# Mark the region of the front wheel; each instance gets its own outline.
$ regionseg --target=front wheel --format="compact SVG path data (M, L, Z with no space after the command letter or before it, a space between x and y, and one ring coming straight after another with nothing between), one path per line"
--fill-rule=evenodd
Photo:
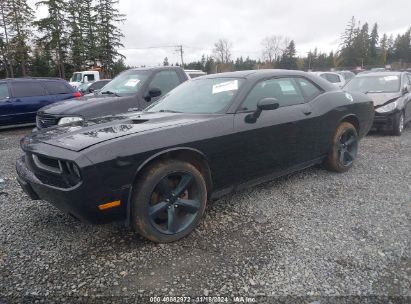
M205 181L202 175L192 164L177 160L165 160L156 163L147 169L143 174L136 182L132 199L132 223L135 230L141 235L153 241L163 243L175 241L186 236L197 226L201 219L206 208L207 196L207 190Z
M399 136L403 133L404 127L404 113L401 111L396 117L394 121L393 130L393 134L397 136Z
M357 132L355 128L352 124L347 122L342 122L338 127L333 138L331 146L327 157L325 161L325 166L328 170L332 171L341 172L345 172L349 170L352 166L357 155L358 147L358 136Z

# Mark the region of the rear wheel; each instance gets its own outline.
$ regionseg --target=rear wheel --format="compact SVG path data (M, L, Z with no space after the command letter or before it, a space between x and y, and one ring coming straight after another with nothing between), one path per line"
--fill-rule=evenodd
M207 192L205 180L201 174L192 164L176 160L165 160L157 163L150 167L136 182L135 189L132 199L132 220L134 228L141 235L155 242L170 242L175 241L186 236L198 225L205 210L207 198Z
M344 172L349 170L352 166L357 155L358 147L358 136L357 132L355 128L352 124L347 122L342 122L338 127L333 138L332 144L327 157L325 161L325 167L329 170L339 172Z
M396 117L394 121L393 130L393 134L397 136L400 136L402 133L404 129L404 113L401 111Z

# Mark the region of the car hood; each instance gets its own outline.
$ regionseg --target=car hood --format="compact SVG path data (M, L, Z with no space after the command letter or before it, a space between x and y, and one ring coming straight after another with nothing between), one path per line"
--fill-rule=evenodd
M368 96L373 100L374 106L374 107L383 105L391 100L396 99L402 96L400 92L395 92L393 93L367 93Z
M128 111L127 109L123 110L121 106L126 100L134 99L137 107L137 98L134 96L123 96L119 97L112 95L93 95L89 96L85 96L81 97L53 103L40 109L38 112L39 114L54 115L64 115L81 116L89 119L88 113L99 113L102 108L106 104L118 103L120 111L116 113L111 114L115 114ZM98 106L99 110L96 110ZM102 115L107 115L103 113Z
M184 113L152 113L136 112L131 114L107 116L82 122L77 122L69 125L53 127L36 132L23 138L21 142L22 148L28 151L32 151L36 150L36 145L43 143L74 151L80 151L96 144L116 138L133 134L149 132L166 128L170 128L190 124L194 124L199 122L218 118L221 115L182 114Z

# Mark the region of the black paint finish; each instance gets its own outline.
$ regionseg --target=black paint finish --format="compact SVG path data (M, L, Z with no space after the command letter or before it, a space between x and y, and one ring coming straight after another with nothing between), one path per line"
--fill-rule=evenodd
M260 70L209 75L205 77L240 77L246 80L229 107L224 113L208 114L156 113L141 112L94 119L81 123L47 129L23 138L21 144L26 156L16 162L17 172L26 189L41 198L47 200L84 221L98 223L114 220L126 220L133 183L140 172L150 163L161 157L185 159L195 161L205 175L210 174L209 189L211 197L217 197L236 188L256 184L321 162L327 154L335 131L340 122L345 120L354 123L361 138L370 130L374 116L372 100L364 94L344 92L320 78L303 72L283 70ZM306 103L263 111L255 123L247 123L245 117L251 113L236 112L250 90L258 81L275 77L302 77L318 85L322 93ZM72 188L61 175L44 172L31 161L33 154L76 164L81 171L81 182ZM121 207L100 211L96 206L121 199Z

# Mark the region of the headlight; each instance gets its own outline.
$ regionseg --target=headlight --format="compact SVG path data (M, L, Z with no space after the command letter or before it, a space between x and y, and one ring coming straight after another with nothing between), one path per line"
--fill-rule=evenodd
M395 102L392 102L384 106L380 107L376 109L374 110L379 113L383 113L390 112L396 109L397 105L397 101L393 101Z
M82 121L83 121L83 118L81 117L64 117L59 120L58 125L68 124L73 122Z

